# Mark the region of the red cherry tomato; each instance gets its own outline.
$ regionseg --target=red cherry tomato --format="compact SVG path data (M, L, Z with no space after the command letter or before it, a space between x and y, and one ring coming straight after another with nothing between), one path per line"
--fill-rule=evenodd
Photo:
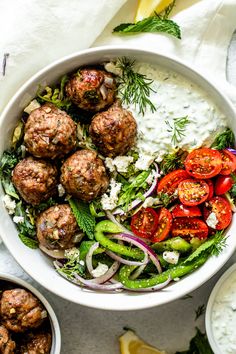
M208 218L211 213L214 213L217 220L218 221L214 227L211 226L213 225L208 225L212 228L217 230L221 230L227 228L231 222L232 218L232 213L230 205L228 201L222 197L218 196L216 196L211 199L211 200L206 202L203 211L203 216L206 221L206 223Z
M171 213L167 209L163 207L159 212L158 224L157 229L154 234L154 235L151 239L152 242L159 242L167 238L170 232L170 231L172 224L172 217Z
M220 174L224 175L228 175L235 171L236 169L236 157L234 154L227 150L223 150L219 152L221 152L222 160L222 168L220 172Z
M232 187L234 183L232 177L228 175L218 175L215 184L215 194L218 195L222 195L228 192Z
M173 218L184 217L196 217L201 216L201 212L199 207L197 206L188 206L181 204L177 204L172 211L172 216Z
M184 238L190 240L195 237L200 239L204 239L207 238L208 234L208 228L206 224L201 220L197 218L193 218L183 217L182 218L178 218L174 219L172 229L172 237L175 237L179 236Z
M185 167L188 173L192 176L196 178L202 179L206 179L211 178L217 175L221 171L222 165L222 159L221 155L219 151L208 148L202 148L194 150L187 156L187 157L185 161Z
M189 177L188 173L184 170L179 169L169 173L161 179L158 185L157 192L160 193L171 195L173 195L175 192L177 188L179 183L185 179L186 179Z
M131 228L132 232L138 236L145 238L151 238L157 228L158 222L158 216L154 209L150 208L144 208L140 210L135 214L134 214L131 220Z
M185 205L189 206L193 206L198 205L202 203L208 198L209 192L209 187L208 183L203 180L189 179L188 179L181 182L180 183L178 187L178 195L181 202Z
M209 200L213 197L214 193L214 186L212 180L208 179L204 181L207 182L207 183L209 187L209 194L207 199L205 200Z

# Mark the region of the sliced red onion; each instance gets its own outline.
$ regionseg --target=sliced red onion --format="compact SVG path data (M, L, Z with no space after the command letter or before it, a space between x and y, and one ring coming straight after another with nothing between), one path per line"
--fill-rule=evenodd
M42 245L40 244L39 243L39 248L46 254L51 257L57 259L64 259L65 257L65 250L56 250L58 249L52 250L48 249Z
M112 234L110 237L114 239L121 240L128 242L134 245L139 248L145 253L147 253L151 260L153 262L157 269L160 274L162 271L160 263L157 256L153 250L142 240L141 240L135 236L130 235L130 234L121 233L119 234Z
M92 281L98 284L102 284L106 282L114 276L119 268L120 264L119 262L115 261L107 271L106 273L96 278L91 279L94 280Z
M92 257L94 252L99 246L99 242L97 242L93 244L90 248L87 254L86 255L86 265L87 269L91 276L93 276L93 271L94 269L92 263Z
M89 289L93 290L108 291L118 290L123 288L123 286L122 284L117 282L113 284L98 284L92 281L93 280L88 280L84 279L80 276L78 274L74 274L74 277L77 279L72 279L66 276L64 273L60 272L58 273L64 278L70 282L79 286L81 286L81 284L85 286ZM62 266L62 264L60 262L56 261L54 263L55 268L59 271Z
M142 261L131 261L123 258L111 251L106 251L106 254L112 258L113 259L123 264L124 264L132 266L139 266L146 265L148 262L148 256L147 252L145 253L144 254L144 260Z
M104 101L105 100L107 99L108 92L106 86L103 84L102 84L99 90L100 90L100 92Z
M121 230L126 233L131 235L135 236L133 232L124 227L122 224L117 221L115 217L110 211L106 211L106 214L107 218L119 227L120 227Z
M104 83L106 87L111 88L113 87L114 79L110 77L105 75L104 79Z
M76 234L73 238L73 242L75 243L78 243L82 240L85 235L84 233L80 233Z
M155 162L154 164L156 171L154 177L153 182L150 187L143 195L144 198L146 198L148 197L154 192L156 188L157 182L159 175L159 169L157 164ZM140 199L135 199L137 200L132 201L130 205L127 210L128 211L129 211L135 208L144 201ZM115 215L123 215L126 213L120 208L116 209L115 209L113 213Z
M227 150L233 154L236 155L236 150L231 148L226 148L226 150Z
M146 292L157 291L162 289L166 287L171 281L172 280L170 276L166 281L160 284L158 284L154 286L146 288L137 288L133 289L124 287L124 289L135 292Z

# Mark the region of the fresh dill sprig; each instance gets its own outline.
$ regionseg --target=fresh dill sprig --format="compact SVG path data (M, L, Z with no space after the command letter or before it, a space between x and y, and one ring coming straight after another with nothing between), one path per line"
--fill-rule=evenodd
M204 314L206 309L204 304L202 305L200 305L197 309L196 311L195 309L195 321L201 316Z
M172 140L171 138L172 143L176 146L182 139L185 135L186 126L190 123L190 121L187 116L184 117L176 118L173 119L173 125L171 125L169 121L165 121L169 128L167 131L172 133Z
M165 154L163 157L163 159L160 164L160 168L163 173L166 174L174 170L185 167L184 166L184 161L187 154L187 152L180 149L178 149L178 150L170 154Z
M116 64L117 68L121 70L121 75L118 79L118 91L120 96L123 103L128 105L133 104L139 109L139 114L140 112L143 116L148 106L152 113L153 112L156 111L156 108L149 98L151 93L156 91L151 87L153 80L146 77L146 75L139 73L134 71L134 67L135 61L130 59L126 57L123 57L118 59Z
M163 206L165 207L169 206L169 205L173 200L173 195L169 195L166 193L160 193L159 192L158 197L160 200Z
M233 131L229 128L226 129L226 130L221 133L217 135L214 141L210 147L218 150L221 150L227 148L234 148L235 144L235 137Z
M176 2L176 0L174 0L171 4L170 3L163 12L163 19L168 19L170 14L175 6Z

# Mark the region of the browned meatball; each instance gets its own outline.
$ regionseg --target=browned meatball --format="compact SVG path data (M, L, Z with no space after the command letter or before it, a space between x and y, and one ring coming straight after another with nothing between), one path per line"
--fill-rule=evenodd
M90 201L104 193L108 186L109 182L105 167L102 160L100 159L95 151L88 150L84 149L76 152L66 160L62 166L61 182L68 193L84 201Z
M101 70L85 68L80 70L70 79L65 88L66 92L68 96L76 105L82 109L95 112L99 111L107 107L113 103L115 99L116 91L116 85L114 77L109 73L104 70Z
M40 244L49 249L64 249L72 247L74 245L73 238L79 231L76 220L68 204L62 204L60 205L53 206L48 209L40 214L37 220L37 236Z
M89 130L93 143L97 146L99 150L104 156L113 157L126 154L130 148L134 145L136 137L137 131L137 125L135 120L131 113L120 106L121 105L117 102L106 111L96 114L93 119Z
M32 111L27 120L25 128L24 142L29 152L36 157L51 158L62 157L71 151L76 146L76 125L70 116L65 112L59 109L52 104L48 103Z
M5 290L2 295L0 306L1 317L3 325L9 330L15 332L23 332L27 330L39 327L42 323L45 317L47 317L47 313L37 298L27 290L15 288L17 289Z
M10 335L8 331L5 327L1 325L0 328L0 353L3 354L14 354L16 345L14 341L12 341Z
M27 334L27 338L25 338L24 342L21 346L19 350L19 354L46 354L50 353L52 339L51 341L51 335L52 334L48 333L38 332L40 333L31 333Z
M13 171L12 177L12 181L19 193L25 201L33 205L36 205L43 201L47 199L56 193L57 179L57 168L50 163L43 160L39 160L32 157L28 157L19 162L16 166Z

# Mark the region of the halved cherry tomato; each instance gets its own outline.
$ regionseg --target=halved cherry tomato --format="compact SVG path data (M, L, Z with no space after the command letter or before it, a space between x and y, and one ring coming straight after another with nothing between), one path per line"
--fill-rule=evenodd
M205 200L209 200L213 197L214 193L214 186L212 180L208 179L204 181L207 182L207 183L209 187L209 194L207 199Z
M187 179L179 183L178 190L178 195L181 202L185 205L189 206L193 206L198 205L204 202L208 198L209 192L209 187L208 183L203 180L189 179Z
M150 208L144 208L140 210L135 214L134 214L131 220L131 228L132 232L138 236L145 238L151 238L157 228L158 222L158 216L154 209Z
M188 173L192 176L196 178L202 179L206 179L211 178L215 176L220 173L222 166L222 159L221 155L219 151L208 148L202 148L194 150L187 156L187 157L185 161L185 167Z
M179 169L169 173L161 179L158 185L157 192L160 193L171 195L173 195L175 192L177 188L179 183L184 180L188 178L190 178L189 177L188 173L184 170Z
M172 224L172 217L171 213L164 207L160 209L159 214L157 230L155 231L154 235L151 239L152 242L159 242L165 239L166 239L169 234Z
M206 224L201 220L197 218L193 218L183 217L182 218L178 218L174 219L172 229L172 237L175 237L179 236L184 238L190 240L195 237L200 239L204 239L207 238L208 234L208 228Z
M188 206L181 204L177 204L172 211L172 216L173 218L184 217L196 217L201 216L201 212L199 207L197 206Z
M232 177L229 175L218 175L215 184L215 194L218 195L222 195L228 192L232 187L234 183Z
M220 172L220 174L224 175L228 175L235 171L236 169L236 156L229 151L227 150L223 150L219 152L221 152L222 160L222 168Z
M206 202L203 211L203 215L205 220L207 220L210 214L214 213L216 218L218 221L214 227L210 225L208 225L214 229L219 230L220 230L224 229L228 227L232 219L232 213L230 205L228 201L222 197L218 196L216 196L211 199L211 200Z

